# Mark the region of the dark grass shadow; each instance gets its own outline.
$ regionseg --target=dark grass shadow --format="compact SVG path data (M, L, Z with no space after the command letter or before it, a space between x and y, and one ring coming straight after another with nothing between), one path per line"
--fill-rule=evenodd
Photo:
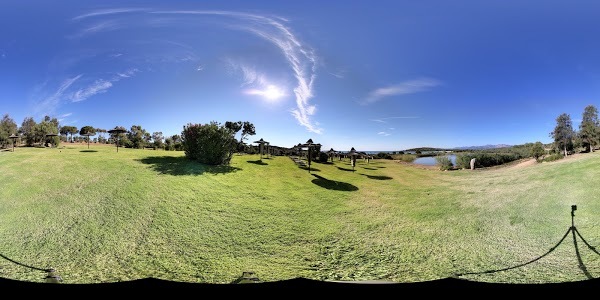
M355 170L339 167L337 167L338 169L344 171L348 171L352 172Z
M324 188L331 190L344 191L358 191L359 188L351 184L343 182L330 180L316 174L312 174L312 175L317 178L311 181L312 183Z
M196 161L190 160L185 157L156 156L154 157L147 157L142 159L138 159L141 163L150 165L157 172L161 174L176 175L201 175L205 173L212 174L222 174L229 173L241 170L241 168L228 166L213 166L200 163Z
M258 165L268 165L268 163L266 163L260 160L257 160L253 161L249 160L246 162Z
M78 152L90 153L95 152L99 152L96 150L81 150Z
M366 176L370 179L379 180L390 180L394 178L387 176L379 176L363 174L359 174L365 176Z
M310 170L311 172L315 171L313 172L320 172L321 170L317 168L312 167L312 166L311 164ZM300 166L301 169L305 170L309 170L308 166Z
M364 169L369 170L378 170L375 168L365 167L361 167Z

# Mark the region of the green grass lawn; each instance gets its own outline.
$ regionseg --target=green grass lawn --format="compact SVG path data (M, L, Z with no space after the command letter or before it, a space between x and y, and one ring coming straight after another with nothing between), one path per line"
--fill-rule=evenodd
M186 160L182 152L125 149L106 146L64 144L63 149L17 148L15 152L0 151L0 254L15 261L40 268L54 267L65 283L95 283L125 281L149 277L186 282L230 283L245 271L254 271L262 281L275 281L301 277L322 280L386 280L400 282L426 281L450 277L455 274L506 268L529 261L544 254L560 240L571 225L570 206L577 203L575 223L579 231L591 246L600 246L600 153L585 154L575 158L520 168L505 167L486 170L464 170L444 172L417 168L388 160L359 161L354 172L348 161L336 161L332 164L314 163L312 172L298 166L288 157L276 157L260 160L258 155L234 155L229 167L210 167ZM544 258L520 268L483 275L466 275L461 278L485 282L536 283L576 281L600 277L600 257L578 239L576 248L570 234L562 244ZM45 273L20 266L0 257L0 277L29 281L42 282Z

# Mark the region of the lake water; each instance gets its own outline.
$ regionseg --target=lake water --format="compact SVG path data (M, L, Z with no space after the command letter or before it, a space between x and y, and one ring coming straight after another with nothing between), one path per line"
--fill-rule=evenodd
M412 162L415 164L431 166L435 166L437 163L435 157L421 157L416 159ZM447 155L450 159L454 166L455 164L456 166L456 155L452 154L451 155Z

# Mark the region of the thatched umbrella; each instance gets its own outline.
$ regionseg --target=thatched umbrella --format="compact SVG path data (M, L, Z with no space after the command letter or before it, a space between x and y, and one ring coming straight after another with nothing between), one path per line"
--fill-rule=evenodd
M307 157L308 163L308 170L310 173L310 168L312 160L312 147L321 146L320 144L316 143L314 143L312 139L310 139L304 144L300 146L305 147L307 147L308 151Z
M106 131L110 134L115 134L117 137L116 145L117 149L117 153L118 153L119 139L119 134L126 132L126 130L121 128L115 127L115 129L110 130Z
M263 140L263 138L259 139L261 140L255 141L252 143L257 143L259 144L260 160L262 161L263 150L264 144L268 144L268 142Z
M356 151L354 147L352 147L349 153L352 167L354 173L354 169L356 164L356 156L359 155Z
M48 133L50 134L45 134L46 137L54 137L58 136L58 134L52 133ZM52 145L54 145L53 142Z
M20 137L14 134L10 135L9 138L11 138L13 141L13 151L14 153L15 143L17 138L18 138Z
M331 161L332 163L333 161L334 154L338 153L332 148L327 152L330 157Z

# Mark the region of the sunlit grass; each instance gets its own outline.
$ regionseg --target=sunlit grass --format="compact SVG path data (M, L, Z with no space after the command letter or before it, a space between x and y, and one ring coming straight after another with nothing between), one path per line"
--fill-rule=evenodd
M65 283L90 283L124 281L149 277L188 282L229 283L248 270L254 271L262 281L272 281L303 277L322 280L385 280L411 282L446 278L455 274L505 268L531 260L547 252L564 234L570 226L570 206L577 203L576 222L579 230L592 246L600 246L600 197L597 181L600 171L600 154L594 152L575 159L539 164L525 168L504 168L443 172L416 168L389 160L359 161L354 171L348 161L336 161L332 164L313 163L311 172L298 166L288 157L260 158L256 155L235 155L229 167L210 167L186 160L181 152L125 149L93 145L89 148L67 144L61 149L17 148L15 152L0 152L0 254L22 263L42 268L55 267ZM579 266L572 239L570 235L555 251L537 262L518 269L486 275L464 275L471 280L498 282L561 282L587 279ZM45 274L0 259L0 277L41 282ZM579 241L579 253L588 273L600 277L600 258Z

